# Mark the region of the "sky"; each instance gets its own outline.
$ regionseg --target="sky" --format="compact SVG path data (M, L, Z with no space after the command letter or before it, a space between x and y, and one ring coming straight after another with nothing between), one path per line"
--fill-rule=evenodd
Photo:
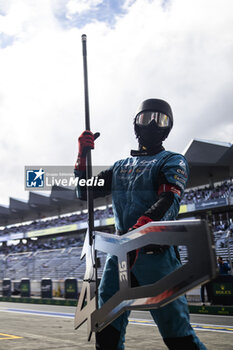
M133 129L133 121L138 105L147 98L161 98L169 102L173 110L174 118L174 126L164 145L166 149L182 153L190 141L195 138L227 142L233 142L233 68L233 4L232 0L32 0L0 0L0 194L0 205L8 206L10 197L28 200L28 193L24 189L24 165L71 165L75 163L78 147L78 137L84 129L84 97L81 35L85 33L87 37L87 50L91 130L101 132L91 157L94 165L111 165L117 160L128 156L131 149L137 149L137 144Z

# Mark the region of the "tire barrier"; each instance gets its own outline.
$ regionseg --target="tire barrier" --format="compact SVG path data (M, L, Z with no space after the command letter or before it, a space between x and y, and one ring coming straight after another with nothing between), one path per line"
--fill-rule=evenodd
M53 287L52 280L48 278L46 278L41 280L41 298L48 298L48 299L52 298L53 291Z
M5 296L10 297L11 295L11 280L9 279L3 279L2 286L2 292L3 296Z

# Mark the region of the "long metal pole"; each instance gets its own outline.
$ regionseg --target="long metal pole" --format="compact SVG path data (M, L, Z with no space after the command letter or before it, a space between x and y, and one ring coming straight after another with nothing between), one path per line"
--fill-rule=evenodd
M93 267L94 269L93 274L94 280L89 281L90 287L93 282L95 285L94 289L95 305L96 309L98 309L98 282L97 259L97 253L95 249L92 249L94 237L93 235L94 227L94 205L93 190L91 186L87 186L87 198L88 218L88 222L89 244L92 255L93 253L94 262ZM89 104L88 82L87 61L87 47L86 43L88 39L84 33L82 36L83 59L84 81L84 87L85 109L85 124L86 130L90 130L90 125ZM91 150L89 150L87 154L86 167L87 171L86 172L86 178L88 179L92 177L92 167ZM91 286L90 288L91 292L93 290ZM91 333L90 336L91 338Z
M85 34L83 34L82 37L83 59L84 81L84 87L85 109L85 128L90 131L90 125L89 104L88 81L87 62L87 50L86 46L87 38ZM93 241L94 219L94 214L93 195L93 191L91 186L87 186L87 197L88 219L88 223L89 241L89 245L92 245ZM92 176L92 166L91 151L88 151L87 155L86 168L87 179L91 178Z

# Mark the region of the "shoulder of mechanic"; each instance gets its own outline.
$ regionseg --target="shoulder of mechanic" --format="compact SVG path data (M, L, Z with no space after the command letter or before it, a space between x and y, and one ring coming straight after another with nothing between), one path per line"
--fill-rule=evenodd
M164 160L162 165L160 168L160 173L161 178L165 178L167 183L174 185L179 187L182 191L182 193L185 189L189 174L189 167L187 161L183 155L176 153L169 152L168 151L167 156Z
M188 176L189 174L189 166L187 161L185 157L181 154L173 152L167 151L167 154L163 163L162 168L174 168L172 169L178 170L177 173Z

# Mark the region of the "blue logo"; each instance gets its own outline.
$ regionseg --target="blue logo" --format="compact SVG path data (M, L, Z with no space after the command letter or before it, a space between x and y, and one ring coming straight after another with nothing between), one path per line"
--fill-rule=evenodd
M26 170L26 187L29 188L39 188L44 187L44 174L45 172L41 169L37 170Z

